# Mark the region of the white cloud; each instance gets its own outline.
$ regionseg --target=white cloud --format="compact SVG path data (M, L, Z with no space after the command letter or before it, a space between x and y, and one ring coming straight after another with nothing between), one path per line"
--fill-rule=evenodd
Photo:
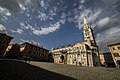
M67 16L64 12L61 14L61 18L59 22L62 24L65 24L66 20L66 16Z
M19 3L20 8L24 11L27 9L26 7Z
M100 47L100 51L106 51L108 49L107 46L109 44L115 43L119 41L120 39L120 28L118 27L113 27L107 30L97 34L96 39L96 41L99 47Z
M2 15L11 16L11 14L7 9L0 7L0 12Z
M30 17L30 14L26 13L27 17Z
M11 32L16 33L23 34L24 31L23 30L18 28L17 30L11 30Z
M51 24L50 27L45 28L41 28L41 30L39 29L35 29L35 28L31 31L33 31L33 34L38 35L45 35L49 33L53 32L59 29L60 27L60 23L58 22L54 23L56 24Z
M11 15L11 14L7 9L0 7L0 11L1 19L3 22L6 22Z
M83 5L79 5L78 9L81 10L83 7Z
M55 16L56 14L56 12L57 8L55 6L54 8L50 10L48 15L51 16Z
M25 22L21 22L20 24L20 28L23 30L29 30L27 29L34 30L36 29L34 27L36 27L36 23L35 26L33 27L32 25L28 24L28 22L26 20Z
M66 18L66 14L63 12L61 16L62 19Z
M19 1L22 2L23 5L28 9L33 9L38 7L38 5L37 0L32 1L34 0L25 0L23 1Z
M49 19L53 20L54 18L52 17L57 15L56 14L57 7L52 7L54 8L49 9L47 13L43 11L36 11L38 12L38 16L36 18L40 19L41 21L45 21Z
M90 16L89 14L90 18L90 21L92 21L96 20L99 16L99 15L102 11L102 9L96 9L98 10L94 10L93 13L92 12Z
M29 29L29 25L27 23L27 25L23 22L20 23L21 28L25 30L28 29Z
M11 14L7 9L0 7L1 20L5 22L6 21L9 19L7 18L11 16Z
M43 6L44 8L44 4L45 5L43 0L40 2L42 8Z
M49 24L51 25L49 27L45 26L47 27L42 27L40 28L36 26L36 25L35 23L34 27L26 22L21 22L20 24L20 28L22 28L18 30L18 29L15 31L12 30L12 32L16 32L19 33L24 31L22 30L28 30L32 31L33 34L38 35L45 35L53 32L59 29L61 24L64 24L65 22L65 20L60 20L60 21L53 24Z
M0 32L6 32L6 27L4 25L0 24Z
M80 3L84 3L86 1L84 0L80 0Z
M36 17L40 19L40 20L44 20L44 21L48 19L48 17L45 13L39 12L39 15Z
M103 40L106 41L104 40L108 41L113 39L113 37L118 37L120 34L120 28L118 27L113 27L101 33L98 33L96 37L96 41L99 43L101 43Z
M92 25L92 28L94 28L96 24L96 23L94 23L96 19L100 16L99 15L102 11L102 9L96 9L98 10L94 9L96 10L86 9L84 11L80 13L79 18L77 15L74 17L78 17L75 19L77 19L78 27L80 30L83 26L83 22L84 16L87 16L89 22L90 22L95 24L90 24Z
M61 24L65 24L66 20L67 19L61 19L60 22Z
M100 19L98 22L98 27L102 27L106 25L110 20L110 18L108 17L107 17Z

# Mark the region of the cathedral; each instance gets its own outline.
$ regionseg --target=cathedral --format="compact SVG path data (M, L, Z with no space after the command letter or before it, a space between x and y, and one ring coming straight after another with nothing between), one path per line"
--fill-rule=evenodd
M83 42L79 42L66 46L55 48L54 47L51 51L52 56L53 54L54 63L63 64L77 65L82 66L91 66L91 67L95 66L99 66L100 64L99 54L98 47L96 44L95 37L94 39L93 31L90 25L87 20L87 18L85 15L84 20L83 32L84 34L84 40Z

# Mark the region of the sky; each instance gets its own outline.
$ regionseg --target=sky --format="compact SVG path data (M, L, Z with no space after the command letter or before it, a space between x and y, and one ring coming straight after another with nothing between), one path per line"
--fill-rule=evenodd
M38 45L41 45L50 50L51 48L66 45L73 44L76 42L82 41L84 40L83 33L83 17L87 15L88 20L90 23L93 30L96 41L99 48L100 52L108 52L109 50L107 46L109 44L115 43L120 41L120 0L0 0L0 31L6 33L10 35L15 38L12 41L12 43L21 43L27 41L27 42L31 42Z

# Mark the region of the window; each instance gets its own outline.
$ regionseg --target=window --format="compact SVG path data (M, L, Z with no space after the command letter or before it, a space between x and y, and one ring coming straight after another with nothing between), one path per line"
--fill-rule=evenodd
M39 50L40 52L40 47Z
M117 53L113 53L114 57L120 57L120 55Z
M32 47L31 45L31 49L34 49L33 45Z
M87 36L87 33L84 34Z
M34 54L35 56L35 51Z
M1 48L2 51L5 47L5 46L4 44Z
M39 56L41 56L41 53L39 53Z
M117 62L120 66L120 60L117 60Z
M5 44L7 42L5 41L2 43Z
M29 50L31 47L32 46L29 46Z
M81 63L84 64L84 62Z
M113 49L114 50L115 50L114 46Z
M0 40L1 39L4 37L0 36Z
M46 57L46 54L43 56Z
M29 54L31 54L31 51L29 51Z
M118 50L120 50L120 46L116 48L118 48Z
M6 37L6 41L8 38L9 37Z

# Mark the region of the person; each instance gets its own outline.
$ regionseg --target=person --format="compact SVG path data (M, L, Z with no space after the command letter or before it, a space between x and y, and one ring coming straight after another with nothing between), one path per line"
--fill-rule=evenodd
M25 62L27 62L27 56L24 57Z
M30 57L28 57L28 61L30 64Z
M104 63L105 67L108 67L107 63L105 61Z

